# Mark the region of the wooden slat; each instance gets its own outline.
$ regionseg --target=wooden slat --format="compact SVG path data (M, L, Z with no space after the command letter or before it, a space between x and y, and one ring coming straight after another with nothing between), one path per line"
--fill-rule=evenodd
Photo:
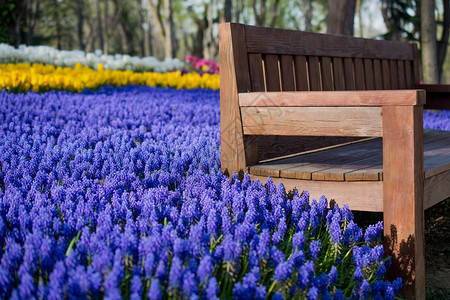
M349 172L345 174L345 180L348 181L381 181L383 180L382 175L382 170L383 166L381 162L380 164L377 164L366 167L365 168ZM382 157L378 157L378 159L382 160Z
M326 35L314 33L289 30L269 28L250 26L246 26L246 39L248 51L252 53L266 53L275 54L325 56L368 58L380 58L410 60L414 59L411 46L406 43L387 41L363 39L347 36Z
M398 79L398 70L396 61L392 60L389 61L390 71L390 77L391 85L392 89L397 89L399 88Z
M364 68L362 59L358 58L357 57L354 61L354 68L355 80L355 84L356 90L365 90L365 86L364 81L365 83Z
M317 57L308 57L308 70L310 87L310 91L321 91L320 69L319 62L319 58Z
M331 199L335 200L342 208L342 204L348 204L353 210L372 211L379 212L383 211L382 194L383 187L382 182L338 182L301 180L281 178L272 178L273 182L278 185L281 181L286 189L287 190L291 190L296 189L300 192L307 190L310 195L310 200L317 199L322 195L325 195ZM263 176L250 175L251 180L259 179L264 184L269 177Z
M381 107L342 107L338 108L334 107L241 107L241 113L242 117L244 134L251 135L276 135L335 136L381 136Z
M345 89L348 90L354 90L356 89L355 85L354 72L354 67L353 60L350 58L345 58L344 61L345 84Z
M374 90L375 88L374 76L373 63L371 59L364 59L364 64L365 84L365 89L368 90Z
M245 169L247 163L252 164L259 162L257 157L252 157L252 150L244 148L244 137L242 127L238 97L238 92L247 91L251 89L247 57L247 50L245 46L245 37L244 26L236 24L221 24L219 28L219 48L220 64L221 68L220 73L220 104L221 118L220 122L221 136L221 166L224 172L227 169L230 173Z
M374 59L373 62L374 75L375 87L376 90L382 90L383 88L383 75L381 67L381 61L378 59Z
M390 65L388 60L383 59L381 62L382 66L383 82L383 89L387 90L391 90L392 89L391 82L391 78Z
M406 88L406 84L405 69L404 62L400 60L398 62L397 60L398 75L398 79L399 89L404 89Z
M405 71L406 87L407 89L411 89L414 88L413 77L412 69L411 65L411 61L405 61Z
M313 180L326 180L343 181L343 173L339 174L338 172L328 171L340 164L347 164L357 160L366 159L377 153L377 143L381 142L373 139L366 142L354 142L347 145L328 149L308 154L304 154L294 157L272 161L272 162L259 165L261 168L278 169L280 170L280 177L287 178ZM329 176L325 179L324 176Z
M282 91L295 91L295 85L293 69L293 60L292 56L286 55L282 55L280 60L281 76L282 87Z
M349 91L317 92L277 92L255 93L239 93L239 104L241 107L256 106L260 107L269 106L296 107L305 106L372 106L395 105L420 105L425 103L425 92L421 90L396 90L390 91L383 90L379 91Z
M333 57L333 73L334 89L337 91L341 91L345 90L345 82L344 67L343 58Z
M248 58L249 60L249 64L251 83L251 91L256 92L261 92L265 91L265 86L264 79L262 55L260 54L249 54Z
M306 57L304 56L295 56L294 59L295 72L296 86L296 90L299 91L308 91L309 89L307 68Z
M450 197L450 170L447 170L425 179L424 186L424 210L432 206L449 197Z
M278 63L278 55L272 55L268 54L270 55L265 55L264 61L265 63L265 71L266 85L267 91L281 91L280 84L279 68Z
M383 205L385 251L392 256L392 264L390 269L396 276L400 275L405 281L406 294L414 294L419 299L425 299L424 224L424 209L423 205L424 189L423 142L423 123L422 119L423 113L422 106L384 106L383 111ZM405 246L412 251L404 252Z
M329 57L323 57L322 56L320 65L321 67L322 90L324 91L332 91L333 89L333 80L332 71L331 58Z

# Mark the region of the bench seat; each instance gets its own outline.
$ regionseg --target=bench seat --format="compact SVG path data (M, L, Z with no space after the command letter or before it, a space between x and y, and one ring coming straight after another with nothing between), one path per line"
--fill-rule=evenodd
M381 181L383 178L382 159L382 142L381 138L370 138L362 140L305 152L290 156L285 158L275 159L255 165L249 166L248 170L249 174L266 176L308 180L351 181ZM425 179L442 172L450 169L450 131L428 130L424 130L424 163Z

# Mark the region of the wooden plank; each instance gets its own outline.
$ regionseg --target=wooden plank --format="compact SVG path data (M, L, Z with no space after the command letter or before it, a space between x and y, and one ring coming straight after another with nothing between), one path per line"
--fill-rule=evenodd
M343 59L338 57L333 57L333 73L334 89L337 91L341 91L345 90L345 83L344 66Z
M330 199L334 199L342 208L342 205L347 204L354 210L381 212L383 209L383 204L382 200L383 188L382 182L353 182L319 181L302 180L281 178L272 178L273 182L278 185L281 181L288 192L289 190L297 189L300 193L306 189L310 195L310 199L318 199L322 195L326 195ZM253 181L257 179L263 183L266 183L268 177L262 176L250 175L250 177Z
M295 91L295 85L293 69L293 60L292 56L286 55L282 55L280 60L281 76L282 87L282 91Z
M381 162L380 164L376 164L371 166L366 167L363 169L361 169L349 172L345 174L345 180L348 181L381 181L383 180L382 176L382 172L383 166ZM382 161L382 156L381 156L377 158Z
M397 60L398 78L399 89L405 89L406 87L406 82L405 69L404 62L401 60L399 60L398 62Z
M414 294L419 299L425 299L424 225L424 208L423 204L424 194L423 138L423 111L421 106L384 106L383 111L383 202L385 252L392 257L392 264L390 268L392 274L400 275L405 281L405 292L410 296ZM411 253L404 250L411 249Z
M333 89L333 80L332 71L331 58L329 57L323 57L322 56L320 65L321 69L322 89L324 91L332 91Z
M356 58L354 61L354 68L355 80L355 84L356 90L365 90L365 83L364 85L365 80L364 71L363 60L359 58Z
M242 107L241 110L244 134L249 135L294 135L317 136L321 135L326 136L381 136L381 107L342 107L338 108L334 107Z
M364 59L364 65L365 85L365 89L368 90L375 90L374 73L373 63L371 59Z
M425 179L424 188L424 210L432 206L449 197L450 197L450 170L447 170Z
M247 57L247 52L244 39L245 35L244 26L236 24L228 24L220 24L219 35L219 48L220 64L221 68L220 73L220 104L221 118L220 122L221 134L221 165L223 171L227 170L231 173L237 171L245 169L247 163L253 163L257 162L257 158L251 156L249 151L247 155L244 146L244 137L242 127L238 98L238 92L247 91L251 89Z
M299 91L307 91L309 90L308 79L307 67L306 58L305 56L295 56L294 59L295 72L296 86L296 90Z
M261 92L265 91L265 83L264 79L263 66L262 55L260 54L249 54L248 58L249 60L249 64L251 83L251 91L256 92Z
M422 79L421 80L420 67L420 56L419 56L417 44L412 44L413 58L413 81L415 85L417 85L421 83Z
M343 171L339 174L341 166L354 163L356 161L362 161L375 155L380 151L380 139L371 139L366 141L353 142L337 147L332 147L316 152L286 159L277 160L263 165L266 167L274 168L280 170L280 177L287 178L293 178L302 179L344 181Z
M335 137L313 136L277 136L263 135L259 136L253 135L257 138L258 150L258 157L261 163L269 160L273 160L276 158L298 155L300 152L311 151L319 148L333 146L361 139L357 137Z
M278 55L272 55L268 54L270 55L265 55L265 60L264 58L265 66L265 71L266 85L267 91L281 91L280 84L280 78L278 62Z
M321 91L320 69L319 62L319 58L317 57L308 57L308 70L310 87L310 91Z
M391 90L392 89L391 84L391 78L390 65L388 60L384 59L381 61L382 67L383 85L383 89L387 90Z
M356 89L355 85L354 72L354 66L352 58L345 58L344 61L345 84L345 89L348 90L354 90Z
M397 89L399 88L398 79L398 70L396 61L392 60L389 61L390 71L390 80L392 89Z
M374 59L373 62L374 75L375 87L376 90L382 90L383 88L383 75L381 67L381 61L378 59Z
M379 91L353 91L313 92L277 92L255 93L243 93L239 94L239 105L242 107L254 106L255 107L274 106L289 107L312 106L373 106L396 105L420 105L425 103L425 92L421 90L383 90Z
M246 40L249 53L266 53L275 54L325 56L368 58L380 58L410 60L414 58L410 44L398 42L364 39L347 36L328 35L290 30L250 26L246 26Z
M407 89L411 89L414 88L413 77L412 69L411 64L412 64L411 61L405 61L405 71L406 87Z

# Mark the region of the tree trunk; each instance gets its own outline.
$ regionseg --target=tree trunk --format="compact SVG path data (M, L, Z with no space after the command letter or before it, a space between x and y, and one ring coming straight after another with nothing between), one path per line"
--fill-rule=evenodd
M78 20L78 34L79 46L82 51L85 51L85 45L83 39L83 14L82 10L83 6L82 0L77 0L77 4Z
M27 0L27 10L26 17L27 33L26 37L27 41L27 45L32 45L33 41L34 33L34 29L38 18L39 8L39 0L35 0L35 1L31 0Z
M253 0L252 3L252 7L257 26L263 26L265 25L266 11L266 0L261 0L260 2L260 6L258 9L258 5L257 0ZM258 12L259 10L259 14Z
M442 80L443 64L444 64L447 52L449 38L450 24L450 0L442 0L443 4L443 9L444 13L443 18L443 25L441 38L438 42L437 48L438 54L438 70L439 82L443 81Z
M305 23L305 31L312 32L312 11L313 9L312 4L312 0L303 0L304 13Z
M156 0L155 4L152 0L147 0L148 5L152 16L152 18L149 22L153 21L155 25L158 36L159 41L158 44L160 45L165 43L165 35L166 37L165 29L162 24L162 19L160 11L161 5L161 0ZM153 49L154 51L150 47L150 53L155 53L155 55L159 55L160 53L159 49L156 45ZM149 36L149 44L152 48L151 44L153 42L153 38ZM151 30L149 30L149 34L151 34Z
M423 78L425 83L432 84L437 84L439 81L438 75L437 52L436 31L436 27L434 11L435 7L435 2L436 1L432 0L422 2L421 11L421 38L422 58Z
M225 0L224 9L224 18L225 22L231 22L232 18L232 0Z
M103 19L104 23L103 32L103 36L104 48L102 49L104 54L108 54L109 52L109 33L108 35L109 27L108 16L109 8L108 1L110 0L104 0L104 8L103 13L104 11L104 17Z
M356 12L358 20L359 33L359 37L363 37L363 33L362 16L361 12L362 8L361 9L363 0L357 0L356 5Z
M177 47L176 43L176 39L173 21L172 0L164 0L165 22L164 21L165 27L165 57L167 58L171 58L176 57Z
M328 0L328 7L327 30L327 34L334 34L347 35L354 36L354 20L356 4L356 0Z
M95 0L97 17L98 27L98 34L97 32L99 39L99 47L103 52L104 46L103 33L102 24L102 20L100 6L100 0Z

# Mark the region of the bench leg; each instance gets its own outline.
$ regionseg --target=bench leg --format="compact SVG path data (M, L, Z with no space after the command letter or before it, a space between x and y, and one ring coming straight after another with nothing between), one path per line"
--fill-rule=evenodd
M386 253L392 257L392 264L388 277L392 279L398 276L402 277L407 299L425 299L425 268L424 245L424 209L423 205L424 189L423 144L423 108L419 106L385 106L383 110L383 199L384 225L384 241Z

